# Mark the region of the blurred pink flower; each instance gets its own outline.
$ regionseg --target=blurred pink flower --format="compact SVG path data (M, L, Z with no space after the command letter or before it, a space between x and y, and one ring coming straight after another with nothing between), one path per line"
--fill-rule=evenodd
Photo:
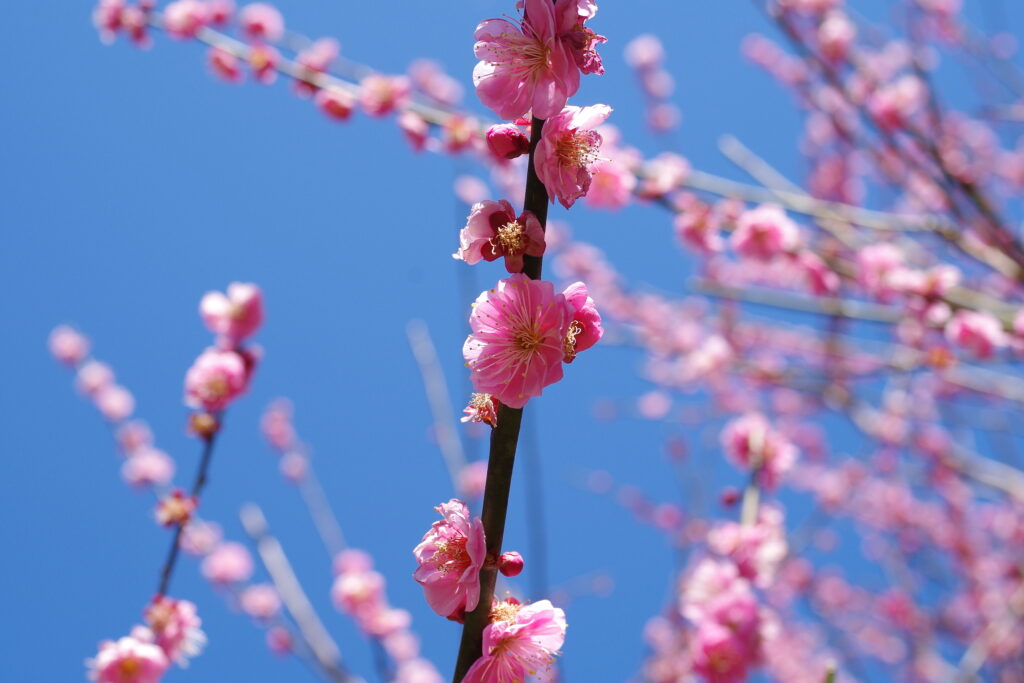
M369 567L364 568L355 568L341 572L335 580L331 590L331 597L337 609L342 612L354 617L357 621L386 606L384 594L385 581L383 576Z
M237 346L243 340L253 335L262 323L264 316L262 294L260 288L256 284L232 282L228 287L226 294L217 291L206 293L200 303L200 314L207 328L216 335L229 347Z
M76 386L78 390L89 396L94 396L114 382L115 376L109 365L95 360L89 360L80 366L76 375Z
M164 28L172 38L181 39L186 39L194 37L198 31L210 21L210 14L208 6L199 0L176 0L165 7L163 12Z
M569 106L547 120L542 130L542 136L536 148L534 159L537 175L545 186L551 203L557 198L565 208L570 208L578 198L586 196L592 181L592 169L601 160L599 153L602 141L601 135L593 129L605 121L612 111L607 105L599 104L586 107Z
M115 641L105 641L100 644L99 652L95 658L85 661L89 670L88 677L96 683L157 683L171 664L161 648L150 642L146 642L133 636L127 636Z
M246 390L248 381L248 370L242 356L234 351L227 351L209 347L196 360L186 374L185 383L185 401L187 405L213 412L221 411L235 398Z
M970 352L978 358L990 358L997 349L1005 347L1009 340L999 319L990 313L982 311L959 310L945 327L945 336L949 342Z
M443 517L442 521L435 522L413 551L418 566L413 575L414 579L423 586L427 602L436 613L450 619L461 621L465 613L475 609L479 600L479 573L485 559L486 547L483 525L479 518L472 518L468 507L457 498L434 508Z
M216 47L211 47L207 53L207 60L210 68L214 75L230 83L240 83L243 79L243 75L241 61L233 54L223 49Z
M252 557L248 550L241 544L234 542L225 542L216 547L213 551L204 558L201 567L202 574L209 581L217 585L224 585L243 582L251 577L254 569Z
M256 584L245 588L239 596L239 603L243 611L252 618L263 621L270 619L280 611L281 605L281 600L276 589L271 584Z
M230 22L235 10L235 4L234 0L206 0L207 5L210 13L210 23L217 26L222 26Z
M377 74L373 74L363 78L360 83L359 99L364 111L372 116L384 116L397 109L403 108L408 99L411 85L408 78L401 76L389 76Z
M543 388L561 379L563 375L562 364L566 333L571 313L562 294L555 294L551 282L531 280L521 273L499 282L496 288L482 293L475 302L470 318L472 333L464 344L463 353L471 373L471 380L477 392L491 394L504 404L514 408L521 408L532 397L541 395Z
M759 413L749 413L728 423L721 434L721 441L727 459L738 467L757 472L758 480L767 488L774 488L781 475L789 471L795 463L797 456L797 448L784 436L772 428L765 417Z
M275 42L283 37L285 28L283 18L280 12L270 4L258 2L244 6L238 13L238 22L243 33L251 40Z
M215 523L208 522L193 518L183 529L180 541L180 546L183 551L194 556L203 556L209 553L221 543L222 533L220 526Z
M130 417L134 411L135 401L130 391L120 385L108 384L99 389L93 397L96 407L107 421L115 423L120 422Z
M145 611L145 619L154 637L155 642L163 651L169 660L177 663L181 666L187 666L187 660L200 654L207 641L206 637L200 627L202 622L198 616L195 604L184 600L177 600L157 595Z
M789 218L781 207L773 204L762 204L756 208L745 211L738 219L737 226L730 239L733 249L742 256L760 261L769 261L781 255L793 252L798 248L800 240L799 230L795 223Z
M339 88L329 86L318 91L315 96L314 103L327 117L340 121L347 120L351 116L355 103L355 98L346 91Z
M174 475L175 467L174 461L163 451L150 447L143 447L131 454L123 464L121 471L122 477L129 485L138 488L156 485L161 486L165 485L171 481Z
M518 218L508 200L493 201L486 200L473 205L465 227L460 232L460 249L452 257L473 265L481 260L492 261L504 256L505 267L509 273L518 273L523 269L523 255L542 256L545 250L544 230L532 212L524 211Z
M487 469L487 462L483 460L479 460L468 464L462 468L459 474L459 482L458 487L460 495L471 500L481 498L485 490Z
M77 365L88 355L90 348L89 340L71 327L61 324L50 333L48 342L51 354L60 362L69 365Z
M564 611L554 607L549 600L543 600L521 606L512 602L497 603L492 612L493 621L485 627L483 634L483 656L474 663L463 679L464 683L505 683L525 680L527 676L548 669L563 644L567 626Z
M318 91L318 87L309 82L316 76L329 70L332 63L338 56L340 52L340 46L334 38L322 38L315 41L296 55L295 61L300 68L302 74L306 79L298 78L294 79L294 88L297 93L303 96L308 96Z

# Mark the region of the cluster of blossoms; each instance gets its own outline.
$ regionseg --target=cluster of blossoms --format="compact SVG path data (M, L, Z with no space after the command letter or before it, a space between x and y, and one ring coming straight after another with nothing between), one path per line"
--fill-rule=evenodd
M331 592L332 600L339 611L351 617L364 635L377 641L395 664L394 682L399 683L439 683L443 680L433 665L421 656L418 638L410 631L411 617L407 611L395 608L389 605L385 591L385 578L374 569L372 558L362 550L348 549L338 554L334 561L335 580Z

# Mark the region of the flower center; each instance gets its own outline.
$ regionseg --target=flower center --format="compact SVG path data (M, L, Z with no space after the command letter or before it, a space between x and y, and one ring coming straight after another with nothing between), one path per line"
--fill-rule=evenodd
M138 660L133 657L127 657L120 662L119 667L119 672L123 678L129 681L134 679L140 672L141 666Z
M563 342L563 349L566 361L570 362L576 357L576 350L577 336L583 332L583 326L578 320L573 320L570 324Z
M556 145L556 155L559 161L560 165L574 167L588 167L600 160L599 151L602 139L598 132L587 130L575 130L571 133L561 136Z
M507 601L503 601L493 605L490 615L492 621L499 621L514 622L522 606L523 605Z
M517 221L512 221L501 226L497 230L497 234L496 238L500 245L506 255L515 255L520 253L526 249L526 236L524 226Z
M536 330L523 330L516 334L514 339L516 347L522 351L527 352L531 352L539 346L542 340Z
M435 552L432 557L432 561L436 563L438 571L443 574L447 574L453 571L460 571L469 565L469 559L466 547L466 538L461 537L443 541L437 544Z

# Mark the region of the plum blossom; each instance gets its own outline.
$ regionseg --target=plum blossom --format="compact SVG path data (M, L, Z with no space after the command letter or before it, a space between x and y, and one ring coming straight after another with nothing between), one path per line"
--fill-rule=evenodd
M493 201L486 200L473 205L465 227L460 232L460 249L452 257L473 265L483 260L492 261L504 256L506 270L511 273L518 273L523 269L523 255L539 257L545 252L544 229L531 211L524 211L518 218L508 200Z
M549 600L543 600L523 605L511 601L497 603L492 610L492 622L485 627L483 634L483 656L473 664L463 679L464 683L506 683L525 680L528 675L548 669L563 644L567 627L564 611L553 606Z
M488 148L495 158L509 160L517 158L529 152L529 139L517 126L510 124L497 124L490 127L486 133L486 141Z
M739 218L736 229L731 236L730 241L732 246L741 256L760 261L769 261L781 255L793 252L799 245L800 240L799 229L779 205L764 204L744 212Z
M89 340L83 335L67 325L60 325L51 332L49 338L49 348L51 353L59 362L73 366L78 364L88 356L90 347Z
M404 107L408 99L411 86L408 78L401 76L391 76L376 74L372 74L363 78L360 83L359 100L366 113L377 117L384 116L395 110Z
M229 83L240 83L243 79L243 75L241 61L233 54L225 50L218 47L211 47L207 54L207 61L210 68L214 75Z
M171 481L174 475L175 467L174 461L164 452L155 448L146 446L130 454L127 460L123 463L121 471L122 477L128 484L136 488L165 485Z
M1009 340L999 319L990 313L966 310L959 310L945 327L945 334L948 341L953 344L967 350L979 358L990 358L997 349L1005 347Z
M708 545L716 553L728 557L734 561L740 576L751 581L757 586L766 587L771 584L780 563L786 555L787 549L782 510L775 506L766 505L759 509L758 518L755 524L742 524L735 522L723 522L714 527L708 534Z
M244 34L251 40L273 42L280 40L284 34L284 21L280 12L270 4L258 2L244 6L238 13L238 22Z
M488 425L493 428L497 427L497 415L498 403L494 396L487 394L473 393L469 403L464 410L464 415L461 419L462 422L480 422Z
M206 579L217 585L226 585L246 581L251 577L254 567L251 555L244 545L234 542L227 542L219 545L208 555L204 559L201 566L202 573Z
M245 588L239 596L239 603L243 611L252 618L263 621L270 619L280 611L281 605L281 599L276 589L271 584L257 584Z
M180 526L188 523L197 506L196 498L187 495L180 489L176 489L159 501L155 513L158 523L164 526Z
M183 551L194 556L203 556L208 554L220 544L222 537L221 527L215 523L203 521L194 518L183 527L179 545Z
M728 423L721 434L722 445L728 460L738 467L755 471L761 484L768 488L773 488L777 483L780 476L791 469L797 458L797 448L785 436L773 429L764 416L758 413L749 413Z
M613 111L608 105L599 104L585 107L569 106L547 120L542 130L542 135L535 151L534 161L537 174L545 186L551 203L557 198L565 208L570 208L578 198L586 196L591 184L594 167L601 160L599 153L602 141L601 135L593 129L604 122Z
M604 73L600 58L595 50L597 44L606 40L582 25L592 12L582 16L574 2L553 3L548 0L525 0L523 17L517 24L504 19L488 19L479 24L475 32L474 55L481 60L474 69L473 78L478 97L501 118L511 120L526 115L531 109L535 117L546 119L557 114L579 87L580 73Z
M134 411L135 405L134 397L129 390L122 386L114 384L106 384L99 389L93 398L97 408L107 421L115 423L120 422L130 417Z
M338 57L340 50L338 42L332 38L322 38L315 41L296 55L295 61L301 70L302 78L295 79L294 86L295 92L302 96L308 96L317 91L317 86L309 82L329 69L333 61Z
M339 121L347 120L351 116L355 103L355 98L346 91L336 87L329 87L318 90L314 98L315 105L329 118Z
M185 383L185 401L187 405L213 412L222 410L235 398L242 394L247 388L249 373L245 360L238 352L207 348L196 360L186 374Z
M336 607L341 611L354 617L359 621L361 616L368 615L384 606L385 602L384 595L385 579L381 574L373 570L372 566L347 568L340 572L331 589L331 597Z
M207 641L205 634L200 628L202 622L198 616L195 604L184 600L177 600L157 595L145 611L145 619L153 635L154 641L163 651L169 660L183 666L187 666L187 660L200 654Z
M478 605L480 592L479 573L485 559L486 545L483 525L479 518L473 518L465 503L456 498L435 508L443 519L434 523L413 551L418 564L413 577L424 589L427 602L436 613L450 619L461 621L465 613L474 610Z
M482 293L475 302L470 318L471 332L464 345L463 351L474 387L478 393L489 393L509 407L520 408L532 397L541 395L543 388L561 379L563 375L562 364L567 330L571 314L562 294L556 294L550 282L532 280L520 273L499 282L496 288Z
M254 334L262 323L264 316L262 294L260 288L256 284L235 282L228 285L227 293L209 292L201 300L199 310L205 325L228 347L233 347Z
M164 27L167 32L172 38L181 39L186 39L194 37L198 31L210 21L210 12L208 6L199 0L177 0L166 6L163 13Z
M85 661L89 670L88 677L96 683L157 683L169 667L170 663L163 650L155 644L133 636L122 637L116 641L105 641L100 644L99 652L95 658Z
M595 345L603 335L602 321L595 304L583 282L575 282L562 291L570 311L570 318L563 344L564 355L563 359L566 363L570 363L574 360L578 353L588 349Z
M76 375L76 386L78 390L89 396L95 396L102 390L114 382L115 376L109 365L95 360L90 360L80 366Z

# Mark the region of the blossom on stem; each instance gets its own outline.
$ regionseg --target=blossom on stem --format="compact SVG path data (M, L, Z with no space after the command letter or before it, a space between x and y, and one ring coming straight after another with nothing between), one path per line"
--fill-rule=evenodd
M294 83L294 89L299 95L306 96L310 95L317 91L317 86L309 82L319 75L329 70L332 63L338 56L340 52L340 46L334 38L322 38L317 40L296 55L295 62L300 67L303 78L297 78Z
M277 590L270 584L258 584L250 586L243 590L239 597L239 603L243 611L251 617L261 621L269 620L281 610L281 600Z
M216 76L229 83L238 83L243 80L243 76L241 62L238 57L224 49L217 47L211 47L207 54L207 59L210 69Z
M990 313L982 311L959 310L945 327L945 336L950 343L969 351L978 358L990 358L997 349L1005 347L1008 343L1008 338L999 319Z
M241 544L234 542L227 542L221 544L205 557L201 567L202 573L206 579L217 585L224 585L246 581L251 577L254 569L252 557L248 550Z
M461 418L461 422L480 422L488 425L493 428L497 428L497 409L498 403L494 396L484 393L473 393L469 403L464 410L464 417Z
M170 663L163 650L154 643L137 638L133 635L124 637L116 641L105 641L101 643L96 658L85 661L89 670L88 677L96 683L157 683L169 667Z
M790 470L796 461L797 449L785 436L773 429L764 416L758 413L749 413L728 423L721 434L721 441L727 459L738 467L756 472L758 481L767 488L773 488L777 483L781 475Z
M175 466L173 459L162 451L152 447L145 446L130 454L121 469L122 478L132 487L139 488L150 486L164 486L174 478Z
M187 666L187 660L199 655L208 640L200 627L202 622L197 613L196 605L189 601L172 599L158 594L144 612L145 619L153 635L155 644L161 648L169 660L173 661L182 666Z
M498 159L511 160L529 152L529 138L521 131L519 127L512 124L497 124L490 127L486 133L486 141L489 151Z
M499 282L496 288L482 293L475 302L470 318L471 332L464 345L463 353L471 373L471 380L477 392L491 394L504 404L514 408L521 408L532 397L541 395L543 388L561 379L563 375L562 362L566 333L571 314L562 294L556 294L550 282L532 280L521 273Z
M196 360L186 374L185 383L185 401L187 405L213 412L222 410L235 398L244 392L247 387L249 372L244 359L238 352L207 348Z
M435 508L443 519L434 523L413 551L418 564L413 577L424 589L427 602L436 613L450 619L461 621L465 613L475 609L479 601L480 589L479 574L485 560L486 546L483 524L479 518L473 518L465 503L456 498Z
M214 291L206 294L201 300L199 310L204 323L210 331L217 335L226 347L233 347L254 334L262 323L264 316L262 294L260 288L256 284L234 282L228 285L226 294Z
M583 282L577 282L572 284L564 290L563 294L570 310L570 318L563 343L564 354L563 359L566 363L571 363L579 352L589 349L598 342L603 335L603 329L600 315L593 300L589 295L587 288Z
M377 74L371 74L361 80L359 98L361 104L365 112L372 116L384 116L396 109L402 108L408 100L411 86L408 78L401 76L389 76Z
M238 16L238 21L243 33L252 40L275 42L281 39L284 34L284 21L280 12L270 4L259 2L247 5L240 10Z
M613 110L606 105L599 104L585 107L569 106L547 120L542 130L541 139L537 145L534 158L536 172L546 189L551 203L557 198L565 208L570 208L577 199L586 195L591 185L593 168L601 160L599 153L602 141L601 135L593 129L605 121Z
M482 259L490 262L504 256L507 272L518 273L523 269L523 255L542 256L545 250L544 231L539 221L531 211L524 211L518 218L508 200L492 201L486 200L473 205L465 227L460 232L460 249L452 256L471 265L478 263Z
M60 325L52 330L48 340L50 352L58 361L67 365L76 365L88 356L90 348L89 340L83 335L67 325Z
M210 14L208 6L199 0L177 0L166 6L163 13L164 27L170 37L181 40L194 37L198 31L210 21Z
M736 229L731 236L730 241L732 246L741 256L760 261L769 261L781 255L793 252L799 245L799 229L780 206L772 204L763 204L755 208L744 212L739 218Z
M328 117L338 121L347 120L351 116L355 103L355 98L346 91L335 87L328 87L317 91L314 100L315 105Z
M478 97L501 118L511 120L525 115L532 109L534 115L544 120L557 114L579 87L580 73L602 73L603 69L594 47L605 40L582 25L587 16L581 16L575 3L567 1L554 3L549 0L526 0L524 17L517 24L504 19L488 19L479 24L475 32L474 55L481 60L474 69L473 78Z
M483 656L472 665L463 679L464 683L507 683L526 680L526 676L548 669L563 644L567 627L564 610L554 607L549 600L541 600L524 606L511 601L497 603L492 610L492 622L485 627L483 633Z

